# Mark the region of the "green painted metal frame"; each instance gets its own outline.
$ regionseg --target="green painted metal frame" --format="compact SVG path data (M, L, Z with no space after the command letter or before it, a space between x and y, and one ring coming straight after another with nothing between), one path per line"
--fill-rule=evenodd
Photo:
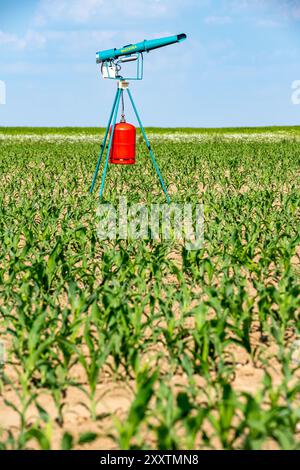
M90 190L91 194L93 192L99 171L102 159L105 152L109 130L112 122L112 129L109 141L101 183L99 196L102 200L109 161L109 157L111 149L120 102L122 92L123 94L123 89L119 87L118 83L118 87L109 119L104 138L102 142L100 151L93 179ZM127 89L128 95L135 114L138 122L156 172L158 176L161 186L166 197L167 203L170 204L171 200L169 195L158 165L156 161L155 157L138 112L131 93L129 89Z

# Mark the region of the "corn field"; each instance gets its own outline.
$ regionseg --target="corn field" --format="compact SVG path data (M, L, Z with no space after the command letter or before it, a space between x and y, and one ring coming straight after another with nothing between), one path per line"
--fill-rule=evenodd
M174 240L100 240L97 235L98 181L95 193L89 192L103 131L91 129L0 129L1 176L0 332L0 449L300 449L300 131L296 128L210 131L190 129L164 130L149 129L150 139L173 202L203 203L205 220L203 248L188 251L182 242ZM116 205L120 195L126 195L129 203L164 203L164 197L141 136L137 138L137 165L127 167L110 166L105 188L105 201Z

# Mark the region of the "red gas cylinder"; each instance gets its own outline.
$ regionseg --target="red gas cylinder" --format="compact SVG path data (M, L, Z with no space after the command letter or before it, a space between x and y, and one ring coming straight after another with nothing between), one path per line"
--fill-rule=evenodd
M135 164L136 142L136 128L132 125L125 122L121 122L117 124L116 123L110 155L109 162L112 164L120 164L124 165Z

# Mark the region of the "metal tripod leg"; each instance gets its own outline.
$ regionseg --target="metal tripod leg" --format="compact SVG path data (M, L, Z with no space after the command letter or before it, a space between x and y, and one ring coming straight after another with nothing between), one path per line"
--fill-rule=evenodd
M128 94L133 108L138 121L142 133L151 157L154 166L157 174L159 178L161 185L166 197L168 203L169 205L171 201L166 187L163 178L161 174L157 163L153 152L145 131L140 118L136 107L129 89L127 89Z
M102 159L106 146L107 138L108 136L111 123L114 113L117 101L118 94L118 90L117 90L111 112L106 130L104 138L102 142L100 151L93 179L90 190L90 193L92 193L95 185L99 170Z
M100 198L101 200L103 194L106 175L109 161L109 157L113 139L115 128L118 112L120 102L120 98L122 93L122 89L118 87L116 98L116 102L113 119L112 129L109 141L104 170L102 176L102 178L100 190Z

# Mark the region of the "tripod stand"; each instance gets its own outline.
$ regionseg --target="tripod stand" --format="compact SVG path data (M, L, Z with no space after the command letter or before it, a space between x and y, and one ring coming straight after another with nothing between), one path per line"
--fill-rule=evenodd
M109 139L108 145L102 177L100 189L100 200L103 196L106 176L109 162L109 158L113 141L114 134L121 98L123 103L124 90L127 91L130 101L138 122L141 131L150 155L154 167L167 200L168 204L171 202L169 195L162 176L149 141L139 115L129 88L129 82L120 77L118 80L118 86L108 123L102 143L93 179L90 190L92 194L95 185L102 159L105 152L106 146L111 125L112 127Z

